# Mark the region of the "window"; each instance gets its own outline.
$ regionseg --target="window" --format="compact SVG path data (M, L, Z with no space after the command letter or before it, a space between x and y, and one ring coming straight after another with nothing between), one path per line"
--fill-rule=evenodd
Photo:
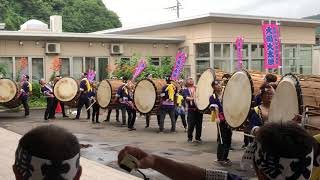
M298 68L298 73L303 74L312 74L312 46L310 45L300 45L299 52L299 60L297 61L297 65L299 69Z
M38 81L42 78L44 78L43 63L43 58L32 58L32 80L34 81Z
M95 57L85 57L85 72L88 72L90 70L95 70Z
M151 64L155 65L156 66L160 66L160 59L158 58L151 58Z
M99 81L101 81L108 78L109 77L108 74L109 73L108 70L109 72L108 65L108 58L98 58L99 72Z
M222 50L221 44L214 44L214 57L221 57L221 48Z
M28 65L28 58L26 57L15 57L16 75L16 81L18 82L20 81L23 74L29 74Z
M78 79L82 78L81 77L81 73L83 72L83 58L81 57L73 57L73 78Z
M191 66L189 65L185 65L184 68L183 73L184 79L189 78L187 77L191 77Z
M210 47L209 43L202 43L200 44L196 44L196 56L197 58L208 57L209 59L210 55Z
M62 77L69 77L70 75L70 59L68 58L60 58L61 62L61 67L60 72L59 72Z
M210 61L208 60L196 60L196 72L198 75L203 73L204 71L210 67Z
M292 73L296 73L298 72L296 59L297 45L287 44L285 45L284 46L284 62L283 73L286 74L292 72Z
M251 65L251 69L255 71L259 71L264 72L264 45L260 44L252 44L251 47L251 54L252 60Z
M230 44L223 44L223 58L230 58Z
M0 77L4 77L6 78L13 79L13 62L11 57L0 57Z
M219 60L215 59L214 62L214 67L215 69L219 69L226 72L230 72L230 60Z

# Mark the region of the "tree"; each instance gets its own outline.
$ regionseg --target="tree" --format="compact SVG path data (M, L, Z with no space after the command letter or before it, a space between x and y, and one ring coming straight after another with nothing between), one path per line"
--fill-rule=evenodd
M18 30L23 23L30 19L37 19L46 23L49 24L49 15L61 15L63 18L63 31L68 32L77 32L82 33L93 32L113 28L121 27L121 23L116 13L112 11L108 10L101 0L22 0L0 0L0 21L6 23L6 28L9 30Z

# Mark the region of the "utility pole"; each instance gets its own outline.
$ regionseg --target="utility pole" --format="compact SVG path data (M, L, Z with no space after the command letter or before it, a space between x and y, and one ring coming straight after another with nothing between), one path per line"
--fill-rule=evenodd
M180 0L176 0L176 4L177 2L176 6L172 6L164 9L172 10L176 11L177 15L177 18L180 18L180 12L182 5L180 2Z

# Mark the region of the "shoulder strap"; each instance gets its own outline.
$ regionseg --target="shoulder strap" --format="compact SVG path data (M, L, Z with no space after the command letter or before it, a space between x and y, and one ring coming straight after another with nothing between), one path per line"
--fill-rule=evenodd
M260 112L259 106L255 106L257 107L254 107L254 110L259 116Z

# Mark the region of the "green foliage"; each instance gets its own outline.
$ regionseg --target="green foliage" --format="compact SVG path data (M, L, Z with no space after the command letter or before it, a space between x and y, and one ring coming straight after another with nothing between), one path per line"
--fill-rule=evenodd
M30 98L30 102L29 100L30 107L46 107L46 98L42 95L41 91L41 87L39 83L34 82L33 84L32 82L32 96Z
M1 62L0 67L0 77L6 77L7 71L7 64L2 64Z
M146 68L136 80L138 81L145 78L149 74L153 74L154 79L155 78L163 78L168 75L171 75L172 69L174 64L174 60L173 58L169 56L170 57L162 57L160 58L161 64L161 68L160 66L156 66L151 63L151 57L146 58L148 62L147 68ZM130 61L124 60L118 60L116 64L118 66L117 67L113 73L113 77L114 76L118 78L122 77L126 77L129 79L131 79L137 64L141 58L139 55L134 55L131 59Z
M82 32L80 33L93 32L113 28L121 27L121 23L116 13L112 11L107 9L101 0L23 0L25 1L17 0L0 0L0 22L6 23L7 30L18 30L23 23L30 19L37 19L46 23L49 24L49 15L62 15L63 19L63 30L66 32Z

